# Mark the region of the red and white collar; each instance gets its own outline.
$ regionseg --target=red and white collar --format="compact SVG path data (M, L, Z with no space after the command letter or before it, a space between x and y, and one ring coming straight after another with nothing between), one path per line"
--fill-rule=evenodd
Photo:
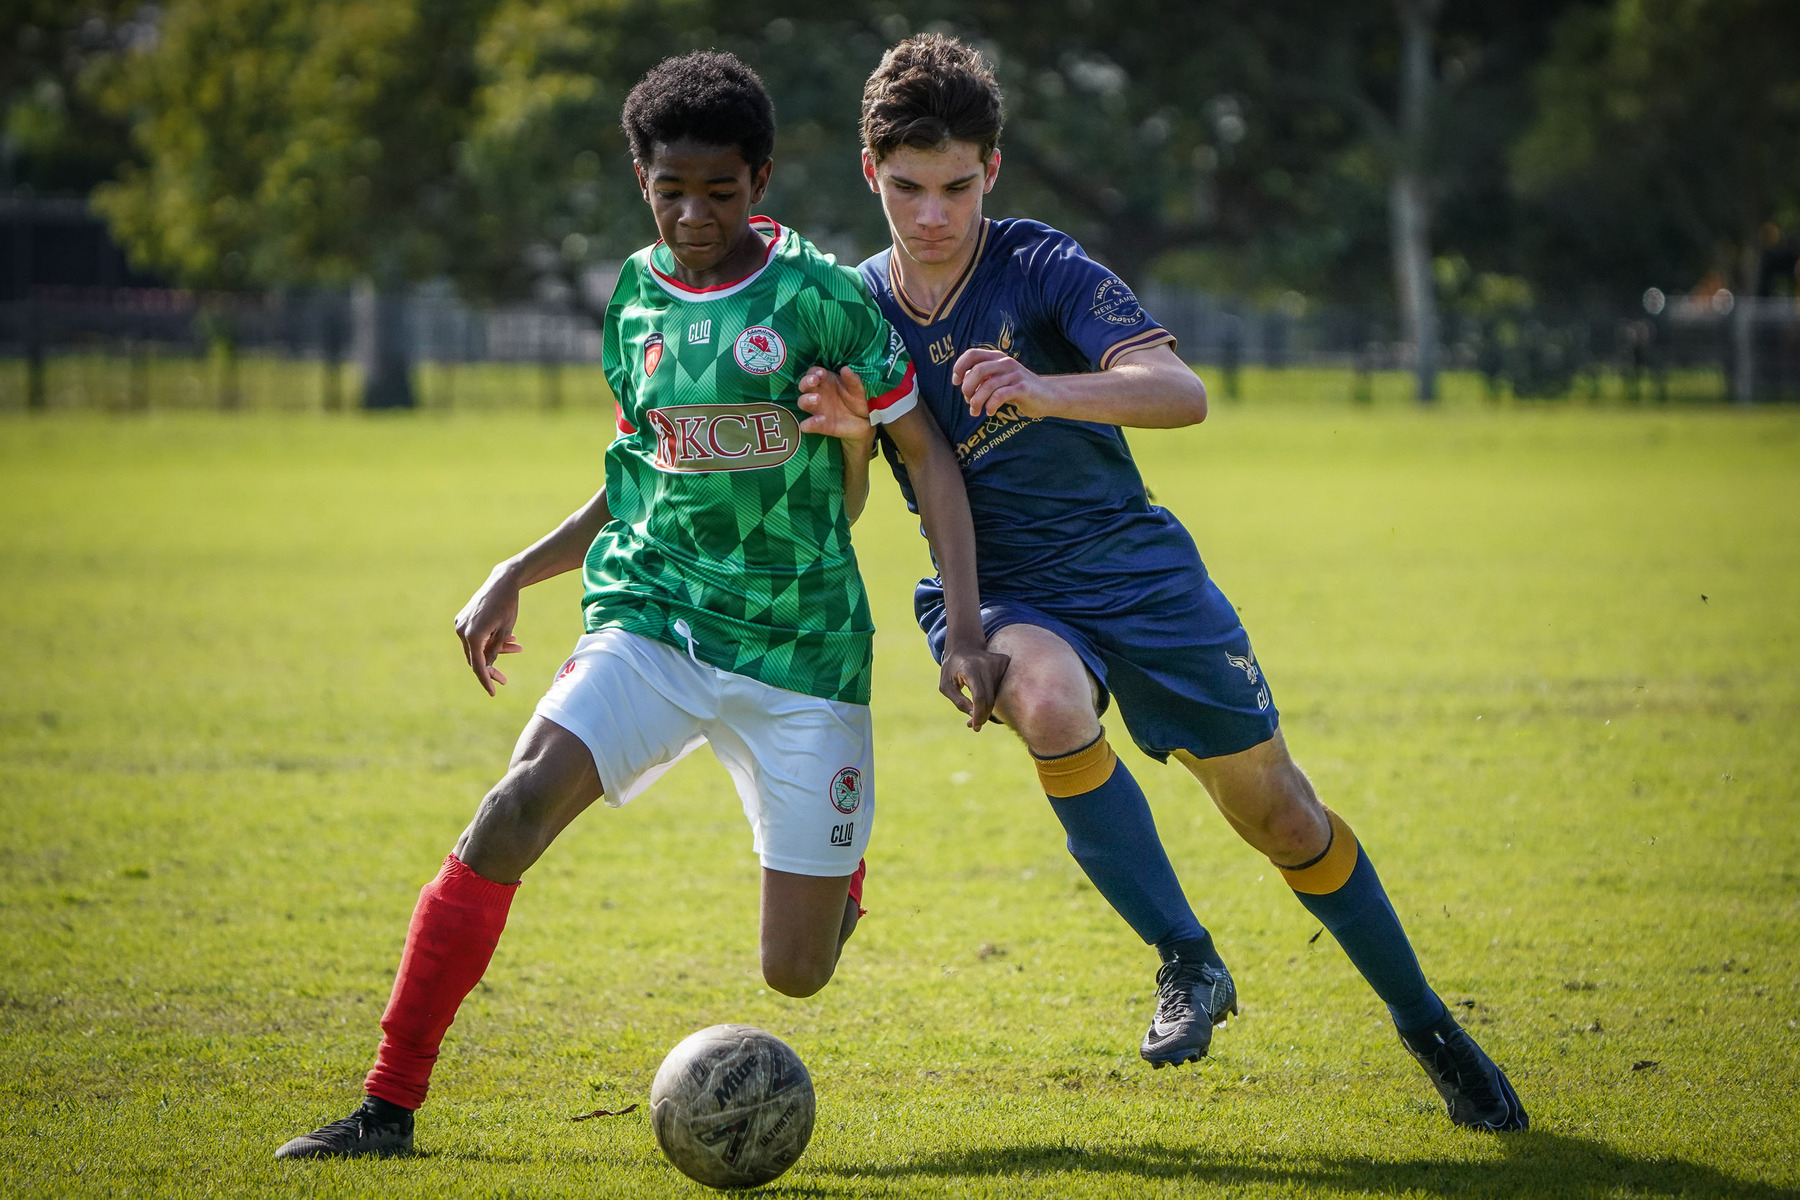
M688 301L710 301L726 298L751 285L767 268L784 233L782 227L770 217L758 214L749 218L749 226L767 239L763 261L753 271L737 280L702 288L692 287L657 269L652 258L651 271L654 278L672 297ZM659 239L657 247L666 244Z

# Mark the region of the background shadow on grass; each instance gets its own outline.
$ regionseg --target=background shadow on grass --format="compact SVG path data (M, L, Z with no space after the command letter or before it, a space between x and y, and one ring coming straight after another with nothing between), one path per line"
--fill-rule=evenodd
M1800 1200L1800 1191L1737 1178L1710 1166L1676 1158L1630 1156L1598 1142L1546 1132L1507 1135L1496 1142L1507 1154L1505 1161L1478 1161L1315 1157L1299 1159L1262 1155L1240 1158L1197 1157L1193 1151L1154 1143L1123 1149L1087 1149L1065 1143L986 1148L927 1156L902 1165L873 1165L850 1172L865 1177L1018 1175L1068 1173L1110 1173L1220 1185L1275 1185L1288 1188L1323 1187L1378 1196L1408 1191L1447 1195L1615 1197L1623 1190L1650 1196L1702 1195L1750 1200Z

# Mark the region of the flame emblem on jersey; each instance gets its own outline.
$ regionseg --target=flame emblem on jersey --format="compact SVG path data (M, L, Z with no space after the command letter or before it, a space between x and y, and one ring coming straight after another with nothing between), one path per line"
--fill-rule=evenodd
M644 374L646 378L653 376L662 358L664 347L664 339L661 333L652 333L647 336L644 343L643 354Z
M766 326L757 325L746 328L737 338L734 345L734 357L739 366L749 373L768 376L778 370L785 362L786 348L782 338L772 329Z

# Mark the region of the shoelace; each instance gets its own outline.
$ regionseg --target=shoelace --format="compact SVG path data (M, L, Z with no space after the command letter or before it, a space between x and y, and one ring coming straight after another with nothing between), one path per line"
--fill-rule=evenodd
M1162 964L1157 973L1158 994L1157 1019L1184 1020L1192 1018L1195 1014L1192 998L1195 987L1210 984L1211 980L1203 965L1174 961Z

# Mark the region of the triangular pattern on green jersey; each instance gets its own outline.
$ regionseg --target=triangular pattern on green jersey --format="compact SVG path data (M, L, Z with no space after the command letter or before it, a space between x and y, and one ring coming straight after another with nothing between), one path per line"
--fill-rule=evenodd
M872 396L900 386L909 365L903 353L891 359L890 329L859 276L820 253L801 237L768 224L776 236L766 266L749 281L719 293L675 294L657 278L674 272L673 260L659 243L628 260L606 314L602 362L630 432L622 432L606 453L608 501L614 520L603 529L586 559L584 608L587 629L621 627L686 649L674 621L685 621L700 660L790 690L861 704L869 700L872 624L842 504L842 455L832 439L804 434L784 462L746 470L659 470L652 409L682 406L733 406L733 412L767 412L777 405L799 421L797 378L815 364L856 369ZM767 375L744 369L734 351L739 335L754 325L775 331L786 353ZM646 372L645 344L655 336L663 340L655 371Z

